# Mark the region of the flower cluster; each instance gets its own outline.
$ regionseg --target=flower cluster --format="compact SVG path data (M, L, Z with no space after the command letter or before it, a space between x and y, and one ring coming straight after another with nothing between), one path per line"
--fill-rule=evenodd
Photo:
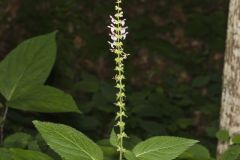
M116 101L115 105L119 108L119 110L116 115L116 125L119 129L119 133L117 134L118 140L118 150L120 153L120 160L122 156L122 155L125 151L123 144L123 139L127 137L126 133L125 132L125 126L124 117L126 117L125 98L126 98L125 93L125 85L123 82L124 78L125 80L124 71L124 65L123 61L127 58L128 54L125 53L123 49L123 40L125 40L128 33L127 30L128 27L125 26L127 20L123 18L123 11L121 6L122 0L118 0L116 1L115 10L115 14L114 16L110 16L112 24L109 27L111 31L110 36L112 41L110 42L109 43L111 47L110 51L114 53L116 55L115 60L116 66L115 68L116 74L114 78L116 82L116 86L115 86L118 90L117 94L116 95Z

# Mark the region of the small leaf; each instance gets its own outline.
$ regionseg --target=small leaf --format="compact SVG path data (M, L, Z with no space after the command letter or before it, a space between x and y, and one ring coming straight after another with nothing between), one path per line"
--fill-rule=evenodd
M174 137L162 136L163 137L157 136L159 137L154 137L144 141L135 146L135 147L133 150L133 152L136 156L138 160L171 160L177 157L181 154L191 146L198 142L199 141L183 138Z
M224 130L221 130L216 133L216 138L217 136L218 140L222 141L226 141L229 140L229 135L228 131Z
M51 148L57 153L65 160L103 160L103 153L99 146L95 144L95 143L83 134L80 132L68 126L60 124L57 124L45 122L34 121L33 123L41 134L44 139Z
M236 135L232 138L232 142L235 144L240 144L240 135Z
M10 53L7 56L0 64L0 92L7 100L11 100L13 97L18 96L19 92L27 89L31 87L36 85L43 84L46 80L53 66L55 60L56 54L56 45L55 38L56 32L54 32L49 34L43 35L27 40L23 42L16 48Z
M240 152L240 146L237 145L235 146L230 147L227 151L226 150L220 158L220 160L237 160L238 156L239 158Z
M47 113L58 112L79 112L78 108L73 98L68 94L67 94L60 90L49 86L45 86L41 85L43 86L36 86L28 90L24 93L22 93L15 99L11 100L6 104L12 108L18 109L26 111L43 112Z
M112 129L110 137L110 142L112 146L117 147L118 143L118 139L114 129Z
M11 148L23 148L27 147L28 144L32 138L32 136L28 134L20 132L16 132L18 133L15 133L5 138L4 143L4 147Z
M126 150L128 151L125 151L124 156L127 160L138 160L136 156L130 151Z

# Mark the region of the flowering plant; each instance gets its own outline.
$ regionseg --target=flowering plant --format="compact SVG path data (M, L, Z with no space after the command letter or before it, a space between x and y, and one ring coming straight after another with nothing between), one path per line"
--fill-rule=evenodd
M79 112L75 102L71 96L62 92L55 88L43 85L52 67L55 60L56 47L55 42L55 32L50 34L34 38L26 41L19 45L0 65L0 91L6 100L5 108L7 113L9 107L26 111L47 112L45 113L60 112ZM165 136L158 136L150 138L137 144L133 149L124 146L124 142L128 137L125 131L125 124L124 120L127 116L126 99L124 79L124 61L128 55L123 48L124 44L123 42L128 34L126 24L126 19L123 18L122 0L116 0L115 7L115 12L114 16L110 16L112 24L109 26L110 30L110 36L112 41L108 43L111 45L110 51L115 54L115 68L116 74L114 77L116 84L115 86L118 90L115 104L118 108L115 118L116 122L110 135L109 141L114 152L118 153L119 160L171 160L176 158L191 146L198 142L197 141L184 138ZM55 151L63 160L102 160L107 158L107 153L104 148L90 139L85 135L79 131L66 125L47 122L34 121L33 123L51 149ZM3 152L19 159L19 155L23 160L52 160L52 158L45 154L33 151L17 150L13 149L5 150L1 152ZM108 159L116 159L114 156ZM4 123L3 120L2 127Z

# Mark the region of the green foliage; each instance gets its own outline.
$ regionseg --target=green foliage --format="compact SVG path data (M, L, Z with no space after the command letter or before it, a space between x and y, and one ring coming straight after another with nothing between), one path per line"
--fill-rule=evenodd
M224 130L220 130L216 133L216 137L221 141L225 141L229 140L229 135L228 131Z
M112 129L110 136L110 142L112 146L117 147L118 141L117 135L114 129Z
M33 87L44 83L49 75L54 63L56 55L56 45L55 38L56 32L54 32L49 34L37 37L27 40L22 43L10 53L8 55L0 64L0 92L8 101L13 99L17 99L22 93L27 91L28 89Z
M187 0L181 1L177 0L151 1L153 2L132 0L126 3L127 17L133 19L128 22L131 33L130 40L126 42L128 49L134 55L130 57L126 70L129 80L127 85L128 109L127 129L129 133L139 136L136 142L129 144L129 149L134 146L139 139L157 135L175 135L187 137L196 137L201 140L202 144L206 145L214 157L216 142L215 136L218 126L221 85L222 60L225 38L228 0L210 0L194 1ZM59 44L59 55L54 71L47 83L64 89L73 95L84 114L80 116L60 114L54 115L20 112L10 110L6 128L6 135L16 132L22 131L33 134L32 127L29 123L32 119L41 119L70 124L95 139L105 138L111 130L115 109L113 105L115 93L114 89L109 81L112 75L110 62L112 57L108 55L108 51L104 29L107 23L106 16L102 16L110 13L111 3L104 1L99 6L97 1L79 1L39 0L35 1L26 0L18 6L14 1L0 1L1 40L0 53L1 57L20 40L32 35L41 34L57 28L61 31L58 36ZM117 160L115 149L109 145L102 148L107 159ZM127 139L126 146L127 146L131 139ZM44 153L46 149L40 148ZM37 146L35 141L32 146ZM195 154L192 150L190 154Z
M29 142L32 138L32 136L28 134L20 132L17 132L5 138L4 143L4 147L11 148L26 148Z
M169 137L165 136L167 137L154 137L144 141L138 144L134 147L133 152L138 159L141 160L160 160L158 159L165 160L170 160L174 159L184 152L187 149L191 146L198 142L198 141L183 138L173 137Z
M33 88L29 89L20 95L19 95L17 99L9 100L11 101L7 102L7 106L11 106L13 108L22 110L26 111L43 112L47 113L58 112L79 112L78 108L75 102L71 96L58 89L48 86L38 85L40 86L34 86Z
M232 138L232 142L235 144L240 144L240 135L234 135Z
M234 146L230 147L227 151L226 150L220 158L220 160L237 160L240 154L240 146Z
M51 148L59 154L60 156L66 160L73 160L77 159L88 160L103 160L103 153L101 149L91 140L83 134L80 132L72 128L65 125L50 123L35 121L34 120L34 124L43 137Z
M208 149L205 147L199 144L195 144L195 145L191 147L187 150L180 156L179 157L180 159L195 160L211 160L211 157Z
M8 149L0 148L0 156L1 154L0 160L54 160L47 155L40 152L27 150L17 149Z
M43 86L43 84L46 80L52 68L55 61L56 53L56 45L55 38L56 32L40 36L27 40L23 42L6 57L0 64L0 91L2 95L6 98L6 102L5 106L25 111L46 112L44 113L59 112L79 112L77 106L75 102L71 96L53 87Z

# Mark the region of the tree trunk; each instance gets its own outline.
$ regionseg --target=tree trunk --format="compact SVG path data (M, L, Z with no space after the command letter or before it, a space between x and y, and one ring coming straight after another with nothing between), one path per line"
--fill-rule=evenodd
M230 0L228 27L226 45L225 58L224 65L223 82L222 99L222 103L220 115L220 128L228 131L231 137L236 134L240 134L240 0ZM225 143L219 142L217 149L218 155L222 154L228 147L231 142Z

